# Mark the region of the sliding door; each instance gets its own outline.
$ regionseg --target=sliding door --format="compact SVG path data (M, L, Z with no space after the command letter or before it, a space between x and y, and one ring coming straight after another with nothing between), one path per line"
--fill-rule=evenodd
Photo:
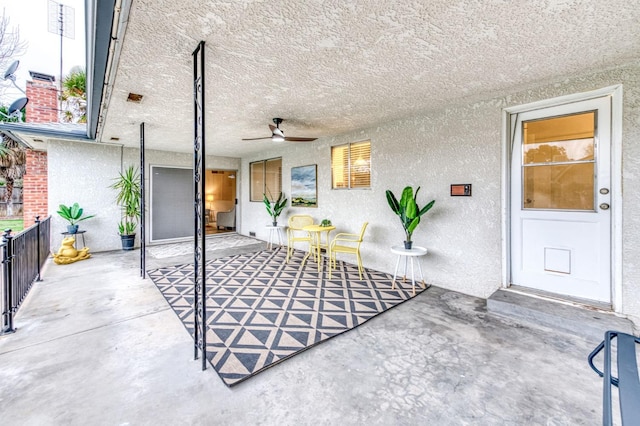
M194 197L193 170L189 168L181 168L162 166L151 166L151 208L150 212L151 232L151 242L175 239L182 239L194 236Z

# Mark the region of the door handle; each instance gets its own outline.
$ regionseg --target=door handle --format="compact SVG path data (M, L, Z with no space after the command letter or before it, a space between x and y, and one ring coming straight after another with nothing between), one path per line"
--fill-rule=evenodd
M599 205L600 209L604 210L608 210L610 207L611 206L607 203L602 203Z

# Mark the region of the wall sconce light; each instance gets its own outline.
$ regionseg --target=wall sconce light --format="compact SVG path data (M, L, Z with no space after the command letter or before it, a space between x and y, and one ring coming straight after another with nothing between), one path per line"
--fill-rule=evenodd
M210 208L211 210L211 204L214 200L214 195L212 194L207 194L205 199L208 203L209 210Z

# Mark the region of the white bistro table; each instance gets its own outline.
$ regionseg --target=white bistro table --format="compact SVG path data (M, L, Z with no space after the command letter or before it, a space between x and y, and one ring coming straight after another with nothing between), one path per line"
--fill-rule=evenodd
M287 227L283 225L269 225L265 227L269 230L269 239L267 245L267 249L271 250L276 239L277 238L278 245L282 246L284 238L283 234L283 230Z
M424 280L419 259L418 258L427 254L427 249L423 247L414 246L410 249L407 249L402 246L392 246L390 251L398 256L394 273L392 285L392 289L395 289L395 283L401 259L404 259L404 264L403 283L406 279L407 271L407 264L410 259L411 266L411 275L413 294L415 297L415 285L414 262L414 258L417 264L422 287L428 288Z

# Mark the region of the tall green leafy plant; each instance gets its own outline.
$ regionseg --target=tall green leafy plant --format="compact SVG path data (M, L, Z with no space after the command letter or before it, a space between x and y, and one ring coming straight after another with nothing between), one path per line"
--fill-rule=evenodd
M121 221L118 225L120 235L131 235L135 234L138 222L141 215L141 210L140 203L141 197L140 176L137 168L130 166L123 171L125 172L120 172L118 177L114 179L114 183L109 187L117 191L116 199L116 203L120 206L122 214Z
M277 223L277 219L278 217L286 206L287 200L282 192L280 192L277 200L272 202L266 194L263 194L263 201L267 210L268 214L272 217L272 221L274 224Z
M413 233L420 222L420 218L432 208L436 200L431 200L428 204L421 208L417 204L417 197L420 187L416 188L415 195L412 187L408 186L404 188L399 202L394 194L389 190L386 191L387 201L393 212L399 216L406 235L406 242L411 243Z

